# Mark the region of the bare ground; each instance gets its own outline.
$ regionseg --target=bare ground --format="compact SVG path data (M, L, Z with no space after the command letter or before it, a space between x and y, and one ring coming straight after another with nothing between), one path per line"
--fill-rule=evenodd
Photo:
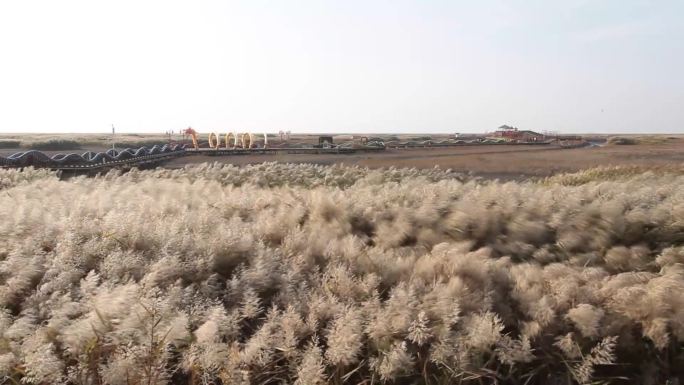
M187 164L218 161L241 165L272 161L296 163L337 164L358 165L372 168L391 167L408 167L425 168L438 167L490 178L509 179L522 179L532 177L544 177L563 172L570 172L598 166L635 165L649 167L653 167L684 163L684 141L679 140L675 143L625 146L601 146L571 149L561 149L549 146L486 146L406 149L389 149L383 153L361 153L346 155L308 155L304 154L223 156L219 157L207 156L192 156L173 160L164 166L174 168Z
M389 149L382 153L368 153L319 155L301 154L244 155L214 157L203 155L183 157L166 163L164 167L177 168L189 164L215 161L242 165L273 161L293 163L336 164L356 165L377 168L385 167L450 168L456 171L484 177L508 180L550 176L562 172L570 172L598 166L617 166L621 165L655 167L684 163L684 135L651 135L638 137L640 145L605 145L585 148L563 149L553 146L521 146L491 145L400 149ZM82 152L86 150L103 151L110 145L102 135L82 135L77 137L65 134L39 135L2 135L0 139L19 139L23 142L52 139L74 139L84 144L76 150L44 151L50 153ZM119 142L134 144L136 140L165 139L162 135L131 134L117 137ZM293 135L289 142L316 143L317 135ZM0 149L0 156L5 156L23 149ZM336 135L336 142L350 139L350 135ZM411 135L401 135L401 140L413 139ZM605 136L598 136L593 140L605 140ZM447 135L432 135L437 140ZM270 138L276 145L279 138Z

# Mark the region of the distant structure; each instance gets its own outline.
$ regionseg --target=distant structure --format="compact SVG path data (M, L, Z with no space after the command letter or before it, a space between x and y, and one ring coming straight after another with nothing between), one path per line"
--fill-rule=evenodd
M285 141L289 141L290 137L290 131L284 131L280 130L279 133L280 140L281 142L285 140Z
M455 133L454 136L455 139L464 140L484 140L486 136L486 135L482 134L470 133Z
M333 143L333 137L331 136L319 136L319 146L326 148L330 147Z
M350 138L350 140L354 143L358 142L359 143L362 145L366 145L368 143L369 139L367 136L358 136L352 135ZM375 138L374 138L370 140L375 140Z
M494 132L493 137L497 138L501 138L507 141L526 142L528 143L533 142L542 142L545 138L544 134L543 134L529 130L520 130L516 127L505 125L501 125L498 130Z

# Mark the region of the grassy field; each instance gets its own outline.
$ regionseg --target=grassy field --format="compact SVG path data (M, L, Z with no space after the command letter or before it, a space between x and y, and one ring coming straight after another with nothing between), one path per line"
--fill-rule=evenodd
M381 153L361 153L345 155L320 155L296 154L223 156L225 157L199 156L185 157L166 163L163 167L182 168L189 164L198 164L217 161L228 164L243 165L274 161L285 163L312 163L322 165L344 164L373 168L402 167L431 168L437 166L459 172L493 179L510 180L524 180L531 177L542 178L566 172L577 172L588 168L622 166L666 167L670 164L684 162L684 135L624 135L611 137L607 135L593 135L586 138L600 145L587 148L567 149L559 150L558 146L493 146L483 145L468 147L389 149ZM0 157L31 148L40 148L49 153L83 152L87 150L101 151L111 148L111 137L106 135L92 135L55 134L33 135L22 134L12 135L0 135ZM137 134L117 135L118 148L166 143L169 139L163 135ZM318 140L318 135L298 135L292 134L289 143L315 144ZM407 135L372 135L384 140L417 140L421 134ZM351 140L352 135L335 135L333 140L337 143ZM449 135L421 135L437 141L446 139ZM272 137L268 140L275 145L281 144L279 137ZM622 145L617 143L635 143L631 145ZM173 139L181 140L177 134Z
M571 149L560 149L555 146L490 146L484 145L464 147L398 149L388 149L381 153L361 153L345 155L304 155L300 154L232 156L221 157L203 156L186 157L166 163L164 167L181 168L189 164L217 161L223 163L238 165L256 164L266 161L277 161L283 163L313 163L323 165L345 164L373 168L399 167L428 169L437 166L443 169L451 169L458 172L494 179L509 180L524 180L528 178L543 178L561 173L581 171L588 168L621 166L630 167L642 166L647 167L663 167L684 162L684 139L675 138L654 144L624 145L608 145Z
M11 150L22 151L28 149L54 151L100 150L112 147L112 135L94 134L0 134L0 150ZM133 147L150 146L156 144L164 144L168 142L168 137L165 135L149 134L118 134L115 138L115 145L122 147Z
M499 183L439 169L380 169L267 163L245 167L211 164L61 180L46 170L0 170L0 374L5 383L46 384L521 384L624 383L645 384L675 384L684 374L684 189L684 169L680 166L598 168L536 181Z

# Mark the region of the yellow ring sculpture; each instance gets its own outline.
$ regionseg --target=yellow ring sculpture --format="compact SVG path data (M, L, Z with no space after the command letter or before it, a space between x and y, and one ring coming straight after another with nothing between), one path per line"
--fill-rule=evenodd
M223 144L220 135L216 133L210 133L208 136L208 143L210 148L214 149L218 149L222 147L222 143L224 149L232 149L241 148L245 149L254 148L256 145L256 139L254 134L248 132L246 133L229 132L223 135ZM264 142L263 143L264 148L268 148L268 133L263 133Z
M213 148L218 149L220 145L220 137L215 133L210 133L208 137L208 143L210 148Z
M242 133L241 140L242 148L251 148L254 142L253 137L254 136L250 133L244 133L243 135Z
M225 148L228 149L234 149L236 148L238 143L238 139L237 134L230 132L225 134ZM233 143L231 147L230 140L233 139Z

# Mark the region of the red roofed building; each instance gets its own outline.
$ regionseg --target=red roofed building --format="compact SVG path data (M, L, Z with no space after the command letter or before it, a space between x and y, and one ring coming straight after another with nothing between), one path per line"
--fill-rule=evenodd
M518 128L504 125L500 127L499 126L499 130L495 131L493 136L497 138L502 138L509 141L526 142L540 142L544 141L544 135L533 131L527 130L519 130Z

